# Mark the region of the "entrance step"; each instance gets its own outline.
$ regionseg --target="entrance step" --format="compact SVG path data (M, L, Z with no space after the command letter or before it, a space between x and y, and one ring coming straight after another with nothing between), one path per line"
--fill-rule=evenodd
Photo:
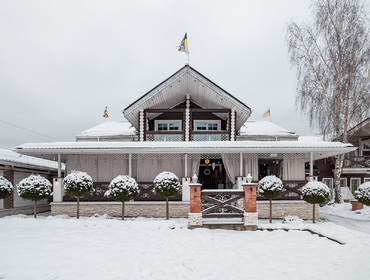
M257 225L255 226L244 226L244 224L241 220L240 218L224 218L222 219L203 219L203 225L199 227L200 226L190 227L189 225L189 229L199 228L218 229L231 230L240 231L244 231L248 230L249 231L253 231L257 230Z

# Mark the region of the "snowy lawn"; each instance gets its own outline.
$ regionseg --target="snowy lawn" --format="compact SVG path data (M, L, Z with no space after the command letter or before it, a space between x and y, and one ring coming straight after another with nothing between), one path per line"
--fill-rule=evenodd
M320 222L315 225L299 221L285 224L275 220L271 227L265 220L260 223L260 228L271 228L310 229L346 243L342 245L306 231L288 230L244 232L201 229L187 230L187 219L174 219L170 220L139 218L122 221L103 216L76 219L63 216L30 218L30 216L19 215L0 219L0 279L38 279L162 279L274 279L278 280L297 279L354 279L358 277L366 280L369 274L370 246L370 235L343 227L330 222Z

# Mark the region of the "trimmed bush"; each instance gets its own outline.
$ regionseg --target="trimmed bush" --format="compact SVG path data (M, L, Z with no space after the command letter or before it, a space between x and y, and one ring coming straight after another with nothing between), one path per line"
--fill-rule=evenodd
M93 190L93 181L91 177L86 172L78 171L73 171L65 177L63 181L63 186L66 193L67 194L73 196L77 198L77 219L79 219L79 202L80 198L89 193Z
M52 184L45 178L39 175L30 175L30 176L20 181L17 185L17 192L20 197L26 200L34 201L34 218L38 217L37 216L37 201L47 198L52 195Z
M364 204L368 206L370 206L370 182L366 182L362 184L361 184L355 192L355 197L359 202Z
M311 181L306 184L302 189L303 199L304 200L309 203L313 204L313 223L315 223L315 204L322 204L326 202L330 195L330 190L324 183L315 181Z
M278 197L282 193L283 189L283 184L281 180L275 176L274 175L270 175L263 178L259 181L258 186L258 194L264 196L264 197L269 199L270 203L269 202L270 208L270 213L269 222L272 223L272 199Z
M0 176L0 199L4 199L11 195L13 191L13 187L10 181L9 181L5 178L2 176Z
M166 198L166 219L169 219L169 209L168 198L175 195L176 194L180 191L180 186L179 179L174 173L167 171L165 171L157 175L153 182L154 183L155 191L156 194L163 196Z
M126 201L129 201L135 198L138 194L138 189L139 191L138 185L135 179L127 175L119 175L111 181L109 185L109 189L105 192L104 196L110 197L114 200L122 202L122 220L124 220L124 206Z

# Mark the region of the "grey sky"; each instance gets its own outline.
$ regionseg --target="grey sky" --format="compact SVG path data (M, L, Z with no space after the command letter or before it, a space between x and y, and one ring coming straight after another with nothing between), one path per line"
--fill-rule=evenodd
M285 27L291 19L299 22L310 19L309 0L249 1L149 1L35 1L1 0L0 5L0 86L1 98L0 129L1 133L0 148L12 148L26 142L45 142L53 140L22 131L3 122L9 123L65 141L73 141L77 133L104 122L102 115L107 105L110 120L123 120L121 110L178 70L186 63L186 55L177 51L176 47L187 31L190 54L190 65L253 109L251 119L262 120L262 113L271 107L271 121L302 135L315 134L309 127L305 117L298 112L295 106L295 71L289 67L285 39Z

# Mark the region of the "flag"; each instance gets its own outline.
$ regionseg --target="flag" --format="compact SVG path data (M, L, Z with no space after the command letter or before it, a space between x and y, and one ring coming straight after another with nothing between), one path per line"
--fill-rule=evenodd
M184 52L188 54L189 52L188 48L187 33L185 33L185 35L182 41L181 42L179 48L178 46L178 51Z
M108 113L107 108L106 106L104 112L103 116L104 118L108 118Z
M270 116L270 107L264 114L263 112L263 117L265 118Z

